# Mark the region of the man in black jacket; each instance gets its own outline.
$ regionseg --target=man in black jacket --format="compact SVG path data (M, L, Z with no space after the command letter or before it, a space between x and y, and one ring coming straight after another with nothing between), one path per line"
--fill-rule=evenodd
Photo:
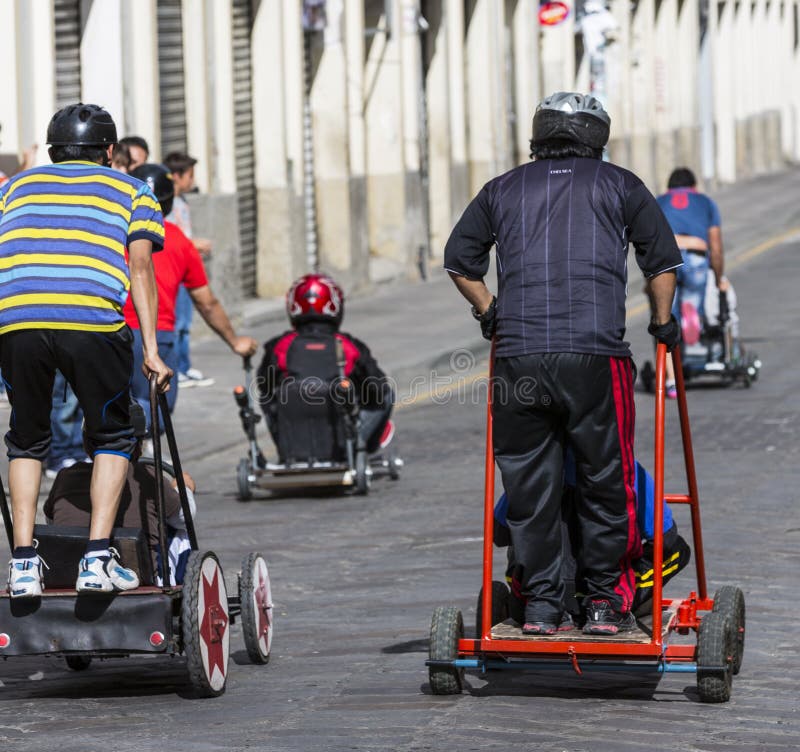
M682 261L672 232L654 197L634 174L601 159L610 131L610 118L595 97L560 92L543 99L533 119L532 160L488 182L467 208L451 233L445 251L445 265L462 295L469 301L486 337L496 337L493 431L495 455L509 500L508 523L517 559L523 569L522 593L527 599L524 633L544 636L573 626L565 610L560 525L564 445L574 448L577 470L577 514L581 544L577 561L587 585L585 633L614 634L636 628L631 608L636 587L632 561L642 553L636 524L633 457L634 411L631 353L624 339L628 243L634 243L637 263L650 281L656 311L648 331L672 348L678 343L678 327L670 313L675 287L675 270ZM495 299L484 283L491 247L496 245L499 293Z

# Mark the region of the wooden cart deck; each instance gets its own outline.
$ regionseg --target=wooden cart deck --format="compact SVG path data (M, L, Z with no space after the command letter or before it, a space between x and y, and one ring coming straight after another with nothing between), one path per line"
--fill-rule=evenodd
M646 624L651 620L649 616L644 619L637 620L637 627L635 631L614 635L592 635L584 634L577 628L552 635L523 635L521 625L511 619L507 620L492 627L491 634L492 639L505 640L532 641L565 642L577 642L628 643L645 644L651 642L651 632ZM677 605L664 610L662 621L662 638L666 638L672 624L677 616Z

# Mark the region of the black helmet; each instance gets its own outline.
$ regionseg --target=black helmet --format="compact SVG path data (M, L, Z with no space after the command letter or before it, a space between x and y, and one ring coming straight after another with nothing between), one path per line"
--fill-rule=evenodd
M78 103L63 108L56 112L48 125L47 136L47 143L54 146L79 145L107 146L117 143L117 133L115 124L110 114L99 105Z
M536 143L554 139L561 139L580 143L595 149L602 149L607 143L610 132L610 118L599 100L592 96L569 92L557 92L543 99L537 108L533 121L532 143Z
M147 183L161 205L163 216L168 215L172 208L175 193L172 174L164 165L153 163L145 163L132 170L129 175Z

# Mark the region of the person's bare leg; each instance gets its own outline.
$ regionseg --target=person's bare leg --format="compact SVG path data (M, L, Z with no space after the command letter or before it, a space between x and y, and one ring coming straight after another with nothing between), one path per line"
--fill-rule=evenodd
M27 547L33 545L33 535L42 470L42 461L26 458L17 458L10 461L9 466L9 486L13 518L14 538L14 547Z
M99 453L94 456L94 462L90 490L92 510L90 526L90 539L95 540L109 538L113 528L122 492L126 478L129 462L127 458L114 454Z
M675 374L673 360L671 353L667 353L666 360L666 382L675 384Z

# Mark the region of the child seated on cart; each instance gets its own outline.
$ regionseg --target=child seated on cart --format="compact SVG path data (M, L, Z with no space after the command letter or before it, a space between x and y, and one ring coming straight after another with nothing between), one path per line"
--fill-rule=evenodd
M643 554L634 564L636 587L632 611L638 615L645 613L651 600L654 574L653 554L655 485L653 478L640 463L636 461L635 489L637 500L637 523L642 538ZM564 493L562 505L562 512L565 556L563 576L567 583L567 600L566 609L573 617L580 618L580 575L576 570L576 558L574 553L580 544L578 528L574 519L574 510L576 487L575 461L572 451L568 447L564 460ZM520 592L521 574L515 560L506 522L507 501L504 493L495 505L494 544L499 547L508 547L506 577L511 589L511 600L512 618L521 623L524 619L524 599ZM691 552L689 545L680 535L668 504L664 502L663 525L662 583L669 581L689 563ZM572 628L572 621L566 620L561 628Z
M336 417L336 398L332 399L331 385L345 379L352 383L356 400L358 437L370 455L387 446L392 439L394 428L390 419L394 395L389 381L364 343L352 336L339 331L344 312L344 293L331 277L319 274L308 274L295 281L286 295L286 311L293 328L266 342L257 380L259 401L282 463L299 456L319 460L343 460L342 451L343 443L337 436ZM291 412L290 420L283 417L288 404ZM319 425L321 417L327 425Z
M158 519L155 502L156 480L153 465L143 462L138 462L146 429L144 411L135 401L129 408L137 439L137 444L131 459L114 526L143 529L153 560L153 572L160 572L158 530ZM59 526L89 527L91 510L90 487L92 472L92 463L82 462L60 470L54 481L43 509L47 523ZM189 554L191 549L178 493L176 489L177 481L173 479L171 483L164 482L163 495L166 516L170 579L172 585L182 583ZM188 473L184 473L187 495L192 515L195 516L194 481ZM156 584L161 585L160 576L156 575Z

